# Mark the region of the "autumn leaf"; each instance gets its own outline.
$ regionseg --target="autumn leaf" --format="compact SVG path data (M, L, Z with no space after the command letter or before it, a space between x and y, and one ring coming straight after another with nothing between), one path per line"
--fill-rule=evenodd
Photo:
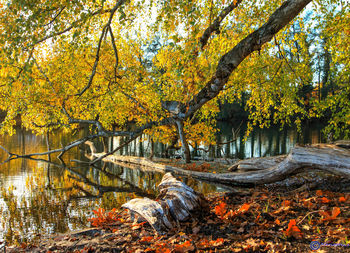
M152 241L153 239L153 237L151 236L145 236L141 238L140 242L143 242L148 243Z
M241 213L242 213L242 214L247 212L249 210L250 206L250 204L245 203L245 205L244 203L238 211L236 212Z
M324 218L320 221L330 221L335 220L340 213L341 212L339 207L333 207L332 211L331 213L327 211L321 211L319 212Z
M282 203L283 206L287 207L291 205L291 201L289 200L284 200Z
M218 204L220 205L215 206L215 214L220 217L223 217L226 213L227 209L226 211L226 203L222 201Z
M192 241L185 241L184 243L176 245L174 249L174 251L179 253L183 253L191 251L195 249L192 243L190 242Z
M328 198L324 197L321 199L322 204L323 203L329 203L330 201Z
M284 231L285 236L289 237L293 237L299 239L303 238L302 237L302 233L301 230L297 227L295 219L294 219L290 220L290 221L288 225L288 227L286 231Z
M119 214L118 216L117 211L114 207L111 211L107 212L102 208L97 209L99 210L93 210L93 212L97 217L88 218L88 221L90 221L92 226L98 227L99 226L103 226L110 225L118 221L122 223L122 219L119 219Z
M222 238L218 238L215 240L210 240L209 242L209 240L205 238L201 240L200 240L198 244L197 243L197 248L202 249L204 249L214 247L218 247L224 244L224 239Z
M217 238L217 240L213 241L210 242L211 245L215 247L216 247L220 246L224 244L224 239L222 238Z
M339 201L340 203L344 203L346 201L345 197L341 196L340 198L339 196Z
M322 190L317 190L316 193L317 196L322 196L323 194Z

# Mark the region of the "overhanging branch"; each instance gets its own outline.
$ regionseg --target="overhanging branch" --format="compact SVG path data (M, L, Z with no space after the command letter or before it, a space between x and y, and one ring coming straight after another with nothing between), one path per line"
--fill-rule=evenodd
M237 68L242 61L253 52L261 49L262 45L266 43L272 39L274 35L278 33L283 28L300 13L305 6L313 0L287 0L272 14L267 22L258 29L239 42L236 46L224 55L219 61L215 74L203 89L198 92L189 103L188 109L187 111L183 111L177 116L184 119L190 117L206 103L217 96L224 87L233 71Z
M221 23L229 13L233 11L242 1L243 0L234 0L230 5L223 9L219 15L214 21L205 31L201 37L200 40L201 48L203 49L207 43L210 37L213 32L217 32L218 34L220 27Z
M93 81L94 77L96 73L97 68L99 61L100 50L102 42L103 39L107 32L107 31L110 27L114 15L116 11L126 0L119 0L110 12L110 15L107 23L103 28L98 44L96 52L95 60L93 68L91 74L89 78L88 84L83 88L83 90L76 94L74 95L79 96L80 96L84 94L91 85Z

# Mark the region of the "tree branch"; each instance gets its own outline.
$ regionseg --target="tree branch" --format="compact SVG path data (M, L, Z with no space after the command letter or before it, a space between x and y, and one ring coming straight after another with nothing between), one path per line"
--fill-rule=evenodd
M34 46L43 42L54 37L59 36L67 32L68 32L79 25L81 23L85 20L84 19L80 19L70 23L72 24L63 30L59 31L55 33L53 33L42 38L32 44L31 46ZM89 17L92 17L98 15L107 13L112 11L110 9L106 10L103 10L102 8L90 14L91 16Z
M211 25L207 28L203 34L200 39L201 49L203 49L207 43L210 37L213 32L219 33L219 31L221 23L229 13L233 11L242 1L243 0L233 0L231 4L222 10L218 17L217 17Z
M114 36L112 30L111 26L109 24L108 29L111 39L111 42L113 49L115 57L115 62L116 60L114 68L114 81L116 81L117 75L117 70L119 58L118 55L118 51L116 45Z
M212 78L203 89L198 92L189 103L189 106L187 112L185 106L182 106L182 111L176 116L184 119L190 117L206 103L217 96L224 87L233 71L237 68L242 61L253 52L261 49L262 45L271 40L275 34L279 32L283 28L300 13L305 6L313 0L287 0L272 14L267 22L258 29L239 42L234 48L221 57L217 67L216 72Z
M110 152L107 153L99 157L91 162L90 163L90 164L94 164L106 157L112 154L113 154L122 148L127 145L131 142L138 138L138 137L142 135L142 132L141 132L137 134L131 138L121 145ZM91 146L91 143L90 146L91 150L93 150Z
M59 11L52 19L49 23L48 23L43 26L49 26L50 25L56 20L66 7L67 6L63 6Z
M86 91L91 85L93 81L94 77L96 73L97 66L98 66L100 50L103 38L106 34L108 29L110 26L114 15L116 11L126 0L119 0L110 12L110 14L109 19L107 23L103 28L98 44L96 53L94 65L88 83L83 89L82 91L74 95L79 96L80 96L84 94Z

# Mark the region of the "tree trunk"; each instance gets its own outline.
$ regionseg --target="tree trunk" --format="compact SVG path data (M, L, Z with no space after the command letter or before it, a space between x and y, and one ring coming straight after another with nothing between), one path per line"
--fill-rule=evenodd
M186 163L190 163L191 162L191 158L189 146L187 142L185 134L183 130L183 122L179 120L176 121L179 137L180 139L182 144L182 148L185 158Z
M153 139L150 139L151 145L151 151L149 157L150 160L153 160L154 154L154 143Z

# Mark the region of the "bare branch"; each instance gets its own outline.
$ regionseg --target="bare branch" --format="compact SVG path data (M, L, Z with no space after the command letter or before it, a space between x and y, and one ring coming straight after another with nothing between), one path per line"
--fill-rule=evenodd
M243 0L234 0L230 5L223 9L219 15L214 21L205 31L201 37L200 40L202 50L207 43L212 33L215 32L219 33L219 31L221 23L229 13L233 11L242 1Z
M131 142L138 138L138 137L142 135L142 132L138 133L121 145L110 152L107 153L99 157L91 162L90 163L90 164L94 164L106 157L112 154L113 154L122 148L127 145Z
M48 26L52 24L60 15L66 7L67 6L63 6L59 11L52 19L52 20L48 23L43 26Z
M0 148L7 153L9 157L15 156L15 154L8 151L7 149L0 145Z

